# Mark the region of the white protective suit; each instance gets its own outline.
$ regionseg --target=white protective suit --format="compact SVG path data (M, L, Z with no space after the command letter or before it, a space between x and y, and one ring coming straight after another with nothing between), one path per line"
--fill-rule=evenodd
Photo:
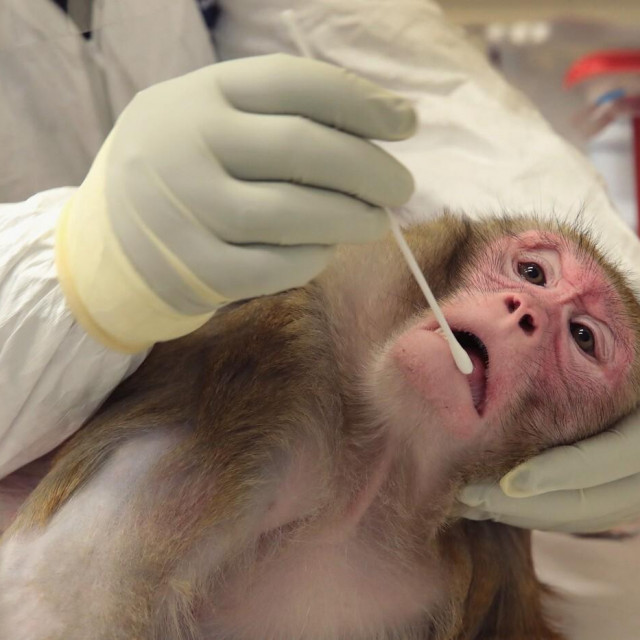
M0 206L0 478L56 446L80 426L119 381L138 366L145 355L129 356L110 351L82 333L66 308L53 268L53 226L72 189L48 189L79 184L117 115L139 89L213 62L215 53L195 0L94 0L93 39L83 41L76 28L50 0L4 0L0 5L0 152L3 156L0 189L1 202L27 201ZM221 3L222 15L215 32L218 58L227 59L277 51L298 53L281 20L280 11L292 8L314 56L346 67L414 100L422 122L418 135L408 141L384 145L413 171L417 186L415 196L402 213L407 220L435 215L445 207L478 216L504 211L570 217L579 213L592 225L602 243L630 273L635 284L640 283L639 243L617 217L600 181L585 159L556 135L522 96L508 86L441 16L438 8L427 0L295 0L237 0ZM606 636L624 640L634 637L623 631ZM580 640L592 637L581 629Z
M53 260L53 230L62 205L74 191L69 188L48 189L80 184L117 115L139 90L216 61L211 40L195 0L158 0L139 2L96 0L93 13L93 38L84 40L75 25L51 0L3 0L0 4L0 156L0 202L27 201L0 207L0 478L55 447L77 429L121 379L141 364L145 354L127 356L109 350L88 337L72 318L57 282Z

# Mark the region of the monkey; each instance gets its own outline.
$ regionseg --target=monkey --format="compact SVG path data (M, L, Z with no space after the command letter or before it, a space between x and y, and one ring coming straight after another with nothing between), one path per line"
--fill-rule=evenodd
M480 222L448 214L407 230L407 238L453 330L475 367L468 377L458 371L439 328L392 240L339 248L327 269L305 287L227 305L196 333L155 346L138 371L119 385L98 412L39 471L27 472L28 497L19 510L12 506L0 546L0 638L25 640L562 640L564 634L543 613L543 600L551 595L535 576L527 531L492 522L475 522L462 519L456 496L465 482L498 478L514 465L547 448L576 441L606 429L637 406L640 396L640 307L623 275L603 256L583 228L531 218L495 218ZM4 488L19 485L19 472Z

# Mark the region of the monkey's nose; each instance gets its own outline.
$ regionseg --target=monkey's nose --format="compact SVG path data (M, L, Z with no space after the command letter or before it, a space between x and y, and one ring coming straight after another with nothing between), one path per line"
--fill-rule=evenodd
M514 313L521 305L520 301L515 298L516 297L509 296L506 300L506 305L509 313Z
M521 327L525 334L530 335L535 331L536 325L533 317L529 314L525 313L520 319L518 323L520 327Z
M526 335L531 335L537 330L538 326L532 311L529 309L530 305L527 305L525 301L514 295L510 295L504 300L509 314L514 314L518 317L519 315L518 325Z

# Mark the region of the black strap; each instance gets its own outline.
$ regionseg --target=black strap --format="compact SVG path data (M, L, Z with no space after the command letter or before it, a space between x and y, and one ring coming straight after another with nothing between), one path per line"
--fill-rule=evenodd
M209 30L212 30L218 18L220 11L217 0L196 0L197 3L201 11L202 16ZM62 11L69 14L69 0L53 0L54 3L59 6ZM91 30L85 30L82 34L85 39L91 39ZM88 26L87 24L78 26L81 28ZM88 0L89 4L92 5L92 0Z
M70 14L70 17L75 20L78 26L82 30L82 34L85 39L91 39L91 30L85 28L91 25L91 16L93 0L84 0L86 6L83 8L82 15L79 13L78 15ZM55 4L59 6L63 12L69 14L69 0L53 0Z
M53 0L55 4L57 4L66 14L67 10L67 6L68 2L67 0Z
M218 18L220 11L217 0L196 0L197 4L198 4L202 14L202 16L209 30L211 32Z

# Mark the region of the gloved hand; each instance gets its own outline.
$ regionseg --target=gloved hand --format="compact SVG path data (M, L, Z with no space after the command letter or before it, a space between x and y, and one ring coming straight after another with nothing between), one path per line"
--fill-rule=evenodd
M393 140L409 137L415 130L415 113L405 100L342 69L318 61L275 55L220 63L139 92L119 118L92 165L88 175L60 217L56 240L56 259L60 282L73 314L89 333L111 348L133 353L159 341L178 337L197 329L224 303L303 285L324 268L336 243L364 242L379 238L388 228L383 207L400 205L409 199L414 186L410 172L383 150L362 138Z
M515 468L503 477L499 485L490 483L472 485L465 488L458 499L470 508L462 512L462 516L476 520L490 519L524 528L581 533L603 531L640 516L640 411L636 411L613 429L573 445L553 448Z

